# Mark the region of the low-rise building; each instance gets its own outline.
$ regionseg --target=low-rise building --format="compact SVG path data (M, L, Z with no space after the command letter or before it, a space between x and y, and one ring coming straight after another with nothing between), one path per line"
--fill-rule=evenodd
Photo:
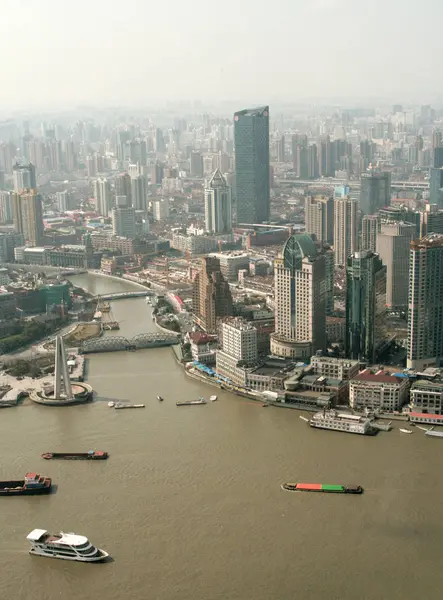
M217 336L207 334L203 332L192 332L187 335L187 338L190 344L190 347L193 360L205 364L215 364L216 360L216 352L218 343Z
M349 381L349 403L352 408L358 410L369 409L375 411L381 411L386 412L399 411L403 405L407 403L409 392L409 381L407 377L402 377L391 375L381 371L374 373L367 369Z
M410 392L410 412L443 415L443 381L436 381L418 380L412 384Z
M311 357L310 364L316 374L322 376L330 377L341 380L348 380L353 378L359 374L359 361L355 360L330 357L328 356L315 355Z

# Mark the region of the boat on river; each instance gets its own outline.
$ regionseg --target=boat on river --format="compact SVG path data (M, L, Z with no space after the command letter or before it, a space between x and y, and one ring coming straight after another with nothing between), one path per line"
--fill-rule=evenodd
M83 453L55 453L51 452L43 453L41 457L48 460L54 459L69 460L104 460L108 458L108 453L103 451L95 451L91 450Z
M106 552L93 546L86 537L72 533L67 533L51 534L42 529L35 529L27 535L27 540L31 543L30 554L39 556L84 562L99 562L105 560L110 555Z
M23 480L0 481L0 495L9 495L13 496L18 495L28 495L47 494L52 491L52 482L51 478L35 473L27 473Z
M332 493L355 494L362 494L364 490L362 486L354 485L321 484L299 483L282 483L281 488L287 491L295 491Z
M400 428L399 431L406 434L412 434L413 432L413 431L408 429Z
M435 431L434 428L430 428L430 429L426 431L425 435L427 436L434 437L443 437L443 432L441 431Z
M116 409L122 409L141 408L145 408L145 404L134 404L120 403L116 403L114 407Z
M210 401L212 402L217 401L218 398L217 395L211 395L210 397Z
M164 398L162 396L158 395L157 398L160 402L164 400Z
M203 398L199 398L199 400L189 401L181 401L176 402L176 406L185 406L202 405L207 404L207 401Z

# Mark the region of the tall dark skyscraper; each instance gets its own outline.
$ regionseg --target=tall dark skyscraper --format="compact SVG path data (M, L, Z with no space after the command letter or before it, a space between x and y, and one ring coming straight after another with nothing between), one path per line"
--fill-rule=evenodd
M270 181L269 158L269 106L252 109L245 109L234 114L235 160L237 211L237 223L259 223L269 220L270 212Z
M376 360L379 352L382 348L386 337L385 325L386 307L386 269L383 265L378 255L370 250L365 250L360 252L356 252L349 256L347 260L346 276L347 280L346 297L346 328L345 351L348 358L367 361L373 364Z
M390 205L391 195L391 173L372 170L361 174L360 208L363 215L374 215L379 209Z

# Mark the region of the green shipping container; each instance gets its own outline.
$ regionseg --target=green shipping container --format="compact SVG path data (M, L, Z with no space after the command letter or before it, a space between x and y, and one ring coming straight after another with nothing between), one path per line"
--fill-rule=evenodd
M344 492L344 487L341 485L336 485L322 484L322 489L323 491L340 492Z

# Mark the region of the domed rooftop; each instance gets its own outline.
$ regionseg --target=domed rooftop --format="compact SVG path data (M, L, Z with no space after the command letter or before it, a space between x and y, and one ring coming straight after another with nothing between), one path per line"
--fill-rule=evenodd
M291 269L299 269L301 265L301 262L304 257L315 257L317 254L317 250L313 240L306 232L301 234L294 234L287 240L283 248L283 252L282 253L285 267Z

